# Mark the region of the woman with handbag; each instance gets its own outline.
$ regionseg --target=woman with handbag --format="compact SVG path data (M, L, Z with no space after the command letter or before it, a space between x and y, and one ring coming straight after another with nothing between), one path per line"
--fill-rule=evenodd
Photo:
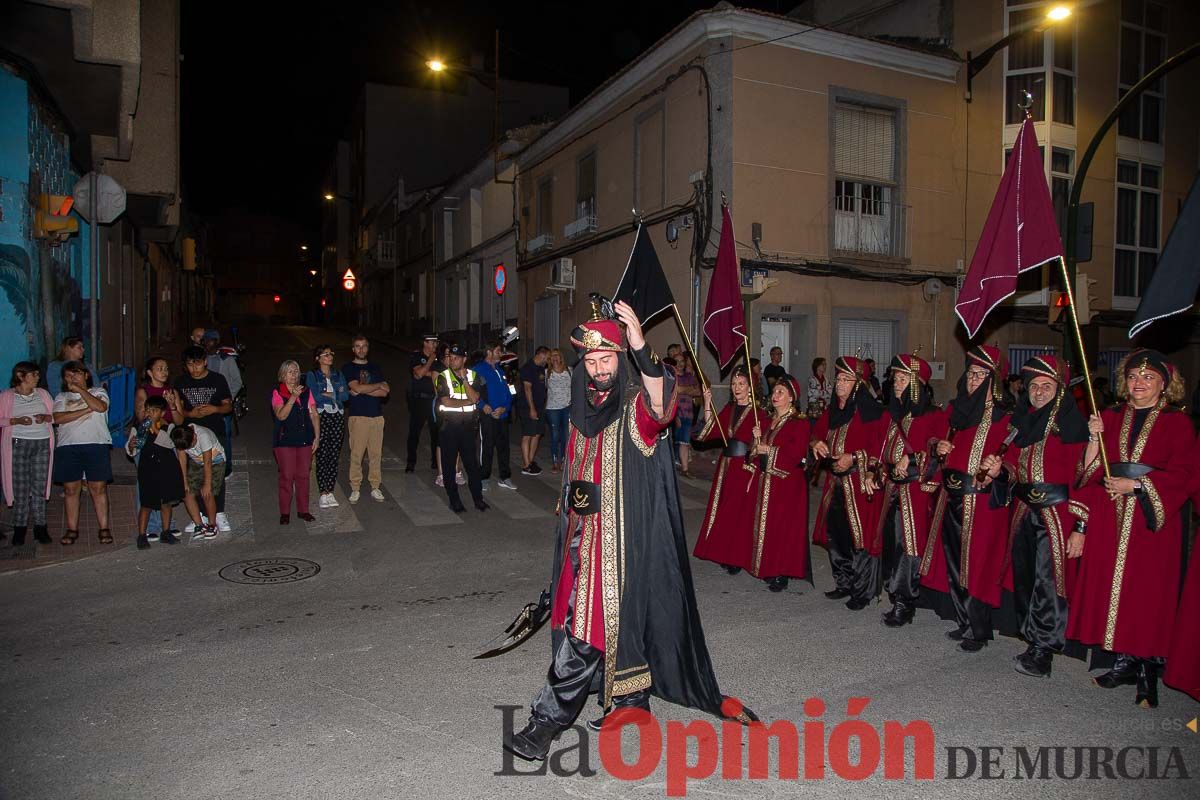
M280 366L277 376L279 384L272 392L271 401L274 414L273 450L279 471L279 491L280 525L288 525L293 494L295 495L297 516L308 523L315 520L308 510L309 472L313 453L320 445L320 422L313 394L300 379L300 368L295 360L287 360Z

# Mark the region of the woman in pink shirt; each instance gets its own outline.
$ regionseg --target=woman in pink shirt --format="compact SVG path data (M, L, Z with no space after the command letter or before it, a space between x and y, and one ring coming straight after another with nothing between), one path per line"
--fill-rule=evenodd
M308 510L310 465L313 453L319 445L319 419L314 397L302 380L300 368L295 360L286 360L280 367L277 375L279 383L272 393L271 399L274 416L273 450L279 471L278 488L281 526L288 524L293 494L295 495L297 516L308 523L315 520Z

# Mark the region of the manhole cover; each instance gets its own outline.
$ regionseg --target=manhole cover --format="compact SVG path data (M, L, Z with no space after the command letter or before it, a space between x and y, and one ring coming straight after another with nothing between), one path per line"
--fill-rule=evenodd
M226 581L244 584L274 584L300 581L315 576L320 570L320 566L316 563L308 560L295 558L265 558L240 561L223 567L219 572L219 576Z

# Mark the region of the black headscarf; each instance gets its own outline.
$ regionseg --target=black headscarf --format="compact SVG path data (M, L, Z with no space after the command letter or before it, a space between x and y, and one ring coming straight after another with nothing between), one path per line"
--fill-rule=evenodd
M918 399L913 402L911 388L906 388L901 397L897 398L893 392L889 393L887 401L887 408L892 419L898 423L910 414L915 418L924 414L932 405L932 395L929 387L914 377L910 380L917 381L918 387Z
M623 411L626 392L631 390L629 385L630 372L624 355L618 354L618 370L613 385L597 406L595 403L599 395L581 358L572 374L572 392L570 410L570 418L572 425L586 437L592 438L614 421Z
M1053 414L1053 428L1063 442L1069 444L1085 442L1089 437L1087 423L1074 400L1060 384L1058 397L1040 409L1033 408L1028 395L1018 401L1012 417L1011 424L1018 432L1013 444L1021 448L1027 447L1046 437L1050 432L1051 415Z
M836 392L836 377L835 388L828 407L830 429L838 428L850 422L857 411L864 422L871 422L881 418L885 407L869 393L861 381L856 384L844 407L841 407Z
M974 394L969 394L967 388L966 372L964 371L957 384L957 395L951 402L950 426L956 430L965 430L976 426L982 422L985 410L990 400L992 407L991 421L996 422L1009 412L1015 402L1005 389L998 401L993 396L993 383L996 377L992 372L977 389Z

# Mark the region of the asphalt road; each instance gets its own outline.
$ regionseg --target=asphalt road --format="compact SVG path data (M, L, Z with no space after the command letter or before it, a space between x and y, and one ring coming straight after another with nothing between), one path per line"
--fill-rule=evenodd
M237 531L216 541L140 552L130 547L79 562L0 576L0 798L331 798L661 797L684 786L692 797L1110 797L1195 798L1200 764L1200 735L1186 729L1200 705L1169 689L1154 712L1134 707L1132 689L1093 689L1082 662L1059 658L1051 679L1024 678L1010 667L1021 643L1002 638L977 655L962 654L942 636L948 626L925 612L900 632L879 625L879 606L855 613L820 596L831 584L824 552L815 552L816 587L800 583L777 595L745 575L731 577L707 562L693 562L700 607L722 690L743 700L766 721L791 720L801 731L800 780L780 780L776 750L771 750L768 779L722 778L713 736L684 741L680 722L709 722L708 717L659 702L653 707L664 739L661 759L627 730L622 758L648 767L638 781L615 777L611 755L603 764L595 735L581 746L578 730L563 735L558 775L505 775L500 740L506 704L520 725L548 666L548 632L500 659L472 659L546 583L550 571L555 485L550 476L516 478L518 493L491 494L493 512L451 515L423 456L416 475L403 474L405 354L380 345L373 352L398 390L388 407L383 502L346 503L345 463L337 511L319 511L318 523L279 527L266 397L281 359L294 356L307 368L311 347L329 338L348 358L349 338L304 327L250 331L248 381L254 404L235 449L249 480L232 511ZM933 779L915 780L911 744L903 780L887 779L872 758L887 721L929 723ZM304 559L319 564L319 573L297 582L242 585L217 574L236 561L278 558ZM681 486L691 536L695 537L708 487L693 480ZM852 697L870 698L858 727L842 727ZM1029 780L1018 749L1044 761L1048 777ZM819 740L828 741L823 779L806 770ZM1106 777L1103 750L1082 751L1084 777L1074 779L1076 747L1109 748ZM294 568L266 563L254 574L269 579L288 575ZM715 775L682 783L683 763ZM856 781L853 767L865 757L867 778ZM1153 771L1167 779L1125 777ZM805 700L822 699L824 714Z

